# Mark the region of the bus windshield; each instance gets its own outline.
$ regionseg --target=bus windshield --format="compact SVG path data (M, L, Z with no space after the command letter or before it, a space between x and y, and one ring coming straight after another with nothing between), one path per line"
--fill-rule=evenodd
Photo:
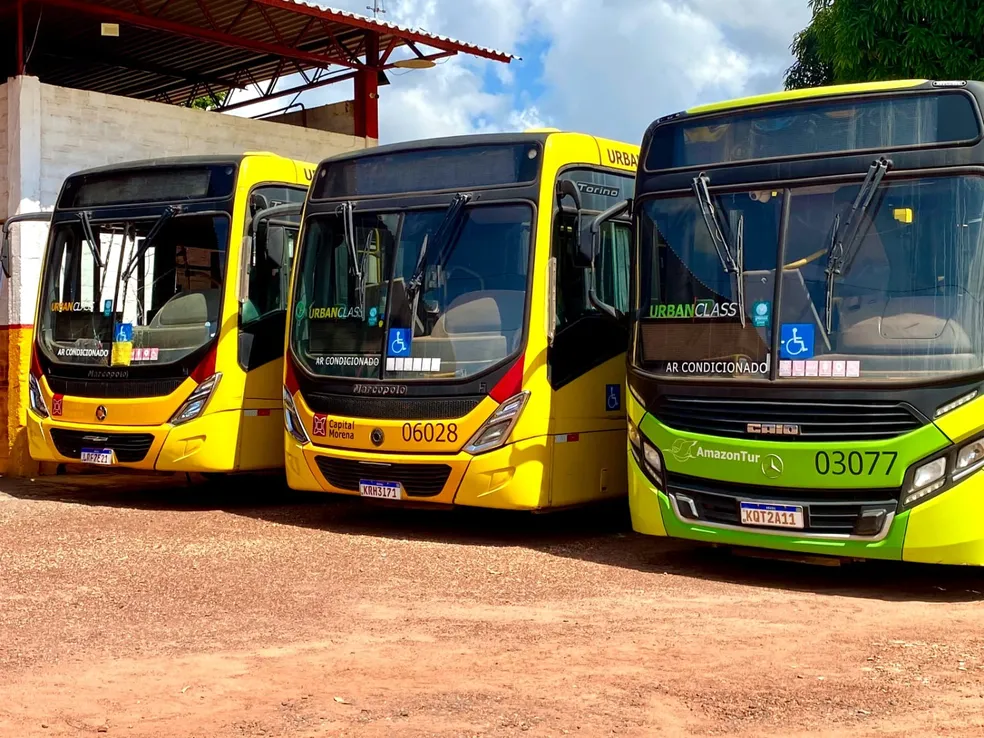
M55 362L103 366L126 365L161 365L179 361L212 340L218 331L229 229L228 217L215 215L174 214L167 210L149 218L110 221L88 220L87 215L53 224L40 305L40 346Z
M450 208L352 214L353 249L342 214L317 215L307 221L298 266L291 337L293 354L310 373L325 376L406 379L464 378L480 373L518 352L522 344L529 269L533 210L529 204L465 206L466 198L457 198Z
M916 179L885 179L878 185L869 206L858 213L851 238L844 233L861 185L846 184L715 195L715 204L726 226L744 216L744 289L746 324L742 327L735 304L734 283L722 267L693 196L647 200L641 210L641 286L639 362L660 374L791 379L916 379L979 371L984 365L984 250L981 243L984 212L984 179L973 175ZM780 262L780 217L784 202L789 211L783 246L779 306L774 308L777 266ZM770 347L778 345L778 361L772 360Z

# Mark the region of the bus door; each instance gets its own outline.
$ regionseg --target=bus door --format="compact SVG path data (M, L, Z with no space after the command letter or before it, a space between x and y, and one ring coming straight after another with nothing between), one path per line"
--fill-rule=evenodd
M598 303L615 307L623 317L628 307L630 228L629 220L611 220L602 227L601 246L592 264L585 264L580 251L580 231L586 221L631 194L632 177L586 168L563 171L558 181L548 289L552 288L555 299L552 335L548 335L548 375L553 394L551 405L551 432L553 440L550 505L561 506L624 493L626 488L625 439L625 353L628 341L627 323L599 309Z
M240 254L238 289L239 314L237 355L240 368L246 373L244 390L243 423L240 435L239 468L267 468L283 466L282 417L282 393L283 355L286 326L286 308L292 260L297 241L305 189L280 186L258 187L251 196L245 236Z

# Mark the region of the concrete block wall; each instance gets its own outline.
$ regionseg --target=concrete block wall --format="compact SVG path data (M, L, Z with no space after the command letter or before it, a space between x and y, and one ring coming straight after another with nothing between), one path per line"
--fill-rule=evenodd
M51 211L64 179L78 170L131 160L183 155L239 153L246 151L267 151L316 163L327 156L377 145L375 140L331 132L233 116L43 84L33 77L17 77L0 86L0 217L38 210ZM25 223L14 226L12 242L12 278L4 283L0 297L0 377L0 417L6 421L0 432L0 474L38 474L40 468L29 459L23 434L27 401L27 378L38 287L47 231L46 225Z

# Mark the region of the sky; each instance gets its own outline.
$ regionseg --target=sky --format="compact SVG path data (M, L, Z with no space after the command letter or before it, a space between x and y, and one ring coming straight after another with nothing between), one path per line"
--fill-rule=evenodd
M652 119L699 104L781 89L783 74L792 61L789 49L793 34L809 23L808 0L384 0L381 19L516 54L523 58L508 65L458 54L429 70L389 70L390 85L380 88L380 143L469 133L507 131L549 126L638 143ZM298 100L309 107L352 97L351 84L342 84L305 93ZM371 16L368 0L332 0L324 5ZM284 106L290 98L266 104L267 110ZM254 105L241 113L253 115L260 110Z

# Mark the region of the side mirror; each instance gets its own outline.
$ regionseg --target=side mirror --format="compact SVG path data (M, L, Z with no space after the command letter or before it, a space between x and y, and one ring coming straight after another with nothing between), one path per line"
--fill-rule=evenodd
M571 180L559 180L557 186L558 202L565 197L569 197L573 200L576 210L580 213L582 206L579 191L575 183Z
M9 231L5 223L2 233L2 243L0 243L0 268L4 277L10 279L10 260L9 237Z
M626 214L631 210L631 200L625 200L604 211L585 223L580 229L579 240L579 247L576 253L575 265L581 268L593 268L595 255L600 247L600 239L601 227L608 221Z
M11 274L10 235L10 227L14 224L20 222L50 222L52 214L51 212L35 212L15 215L8 218L2 225L2 235L0 235L0 269L5 277L10 278Z

